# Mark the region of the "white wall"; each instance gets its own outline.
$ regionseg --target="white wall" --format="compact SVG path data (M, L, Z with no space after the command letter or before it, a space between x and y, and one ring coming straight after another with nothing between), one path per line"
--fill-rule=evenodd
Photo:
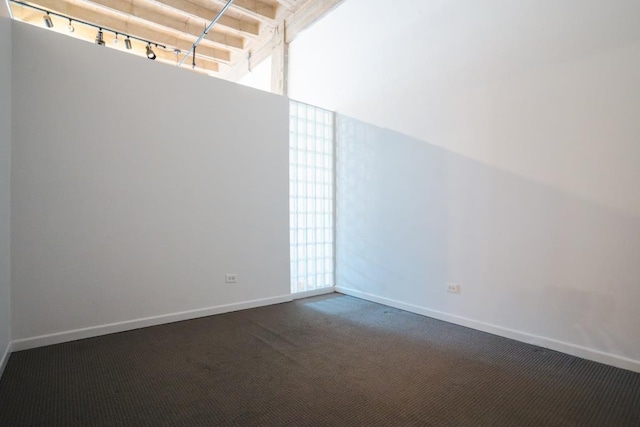
M252 70L243 76L237 83L246 86L269 92L271 91L271 77L272 57L269 56L259 64L252 68Z
M11 27L11 22L8 17L7 9L5 2L0 2L0 375L1 375L8 356L11 338L10 329L10 204L10 168L11 146L11 53L11 42L12 38Z
M640 311L640 191L640 143L640 85L636 84L640 69L640 3L631 0L545 1L404 1L391 7L384 1L349 0L293 43L290 49L290 97L342 112L338 137L338 285L370 298L377 298L438 317L640 371ZM463 287L460 295L446 294L445 282L457 282Z
M286 99L97 46L15 22L13 44L12 261L12 302L14 347L21 348L165 321L270 303L289 299L288 252L288 103ZM238 273L238 284L224 284L224 273Z

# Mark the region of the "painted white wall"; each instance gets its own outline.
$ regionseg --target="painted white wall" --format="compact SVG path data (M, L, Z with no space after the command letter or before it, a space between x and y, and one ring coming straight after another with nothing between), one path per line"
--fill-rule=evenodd
M640 169L636 166L640 148L634 143L640 127L633 117L638 108L638 85L633 84L639 67L640 31L640 2L633 0L524 0L515 2L506 0L405 0L393 4L380 0L348 0L293 42L290 48L289 94L292 98L318 105L364 121L395 130L538 182L549 185L630 214L640 214L640 199L630 196L640 178ZM625 152L610 149L612 137Z
M271 77L272 57L269 56L259 64L251 69L253 70L244 75L237 83L246 86L269 92L271 91Z
M167 315L166 321L189 317L173 313L204 314L289 298L288 245L288 103L285 98L160 64L19 23L14 23L13 51L12 254L12 304L14 344L23 347L83 336L83 331L64 335L68 331L110 325L94 332L116 331L121 323ZM239 274L238 284L224 284L225 272ZM50 339L36 337L63 333ZM150 322L133 322L136 327Z
M630 0L505 1L501 0L405 1L393 5L379 0L349 0L297 39L290 48L290 97L329 108L362 121L340 118L338 162L338 285L451 320L640 371L640 314L636 308L640 300L640 192L636 189L640 180L640 85L636 84L640 68L640 3ZM460 283L461 295L446 294L445 282Z
M1 376L8 354L11 340L10 321L11 317L10 308L10 191L11 125L11 83L12 71L11 64L12 40L11 23L5 3L0 1L0 374Z

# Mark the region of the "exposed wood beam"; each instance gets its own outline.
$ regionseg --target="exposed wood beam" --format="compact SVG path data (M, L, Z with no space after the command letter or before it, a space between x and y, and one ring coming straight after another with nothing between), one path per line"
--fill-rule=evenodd
M67 31L67 21L57 16L50 16L55 26L49 30L65 34L78 39L93 42L96 36L96 29L79 23L74 24L75 30L71 35ZM146 58L145 44L137 40L132 40L132 50L126 50L124 46L124 40L122 36L119 37L119 44L115 45L113 42L115 35L109 32L104 33L105 48L111 48ZM16 18L40 27L44 27L41 13L32 9L20 7L14 5L12 10ZM219 72L220 68L218 63L199 56L196 56L196 70L205 73ZM176 65L176 57L175 53L154 46L153 49L157 57L156 61ZM191 55L184 68L191 68Z
M304 4L304 0L299 1L297 0L277 0L279 4L291 10L296 10L303 2Z
M233 4L233 8L256 18L262 21L273 22L276 18L277 7L271 5L257 0L235 0ZM226 0L216 0L217 3L225 4Z
M272 54L273 51L278 42L277 30L275 28L270 32L266 32L255 42L255 48L250 50L251 54L250 60L248 59L246 54L243 58L238 59L225 70L221 70L221 77L230 81L236 82L248 72L251 64L251 68L255 67Z
M299 8L287 21L286 29L287 28L285 41L287 44L292 42L298 35L300 33L312 25L344 1L345 0L311 0Z
M151 4L138 2L134 3L130 0L91 0L86 3L92 3L122 14L133 16L148 22L153 26L162 26L197 37L201 35L203 27L197 23L193 22L187 17L183 20L179 20L164 13L161 7L153 7ZM205 39L224 46L239 49L244 49L244 38L229 34L212 29L207 35Z
M204 73L208 74L212 73L216 73L220 71L220 65L217 63L197 55L195 68L192 68L192 55L189 55L187 61L183 64L181 68L190 69ZM165 63L176 66L176 58L175 54L161 50L155 52L160 60Z
M165 32L152 29L148 26L139 24L132 19L123 19L99 12L89 8L81 7L77 5L56 0L38 0L36 4L45 9L55 12L77 19L93 23L118 32L138 37L157 43L187 51L192 47L193 42L193 38L189 36L178 36ZM198 47L197 56L203 56L220 61L231 62L231 54L229 50L202 45ZM15 11L24 8L16 5L13 9ZM39 20L42 14L38 14ZM18 19L29 20L18 17Z
M254 67L268 57L272 55L272 91L286 95L287 89L288 45L299 34L345 0L309 0L294 13L288 16L284 14L284 21L274 28L273 34L265 38L251 54L251 63ZM247 73L248 69L247 59L243 59L240 63L236 62L233 67L221 72L223 77L232 81L237 81ZM285 40L280 40L281 35Z
M209 22L217 15L221 8L213 8L205 7L187 0L149 0L170 7L179 12L188 14L192 16L197 17ZM225 14L219 19L217 24L247 35L256 36L260 34L260 23L230 17Z
M345 0L236 0L220 18L198 47L195 71L211 74L217 71L221 77L235 82L249 71L249 63L254 67L268 57L272 55L272 88L274 92L286 95L287 91L288 45L303 31ZM26 0L31 4L68 16L74 20L92 23L105 29L105 39L113 39L112 31L149 41L153 44L166 45L167 49L160 49L156 52L159 62L176 63L175 48L182 52L180 58L188 51L204 29L226 4L229 0ZM42 27L42 12L30 16L25 12L15 17ZM87 33L83 38L94 41L96 29L86 28L91 34ZM144 43L136 42L133 50L139 49L137 54L144 55ZM56 25L53 31L65 32L66 25ZM187 58L185 68L191 68L191 59ZM121 45L108 47L124 49ZM22 7L15 5L11 8L17 10Z
M283 25L277 28L273 38L273 49L271 55L272 58L271 63L271 92L280 95L287 96L287 82L288 60L288 46L285 42L286 27Z

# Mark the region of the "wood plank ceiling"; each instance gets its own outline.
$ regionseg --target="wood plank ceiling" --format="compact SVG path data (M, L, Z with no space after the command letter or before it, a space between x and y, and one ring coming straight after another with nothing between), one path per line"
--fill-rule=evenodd
M148 41L158 61L176 65L183 58L206 27L225 5L226 0L49 0L9 1L14 19L47 28L44 18L47 10L53 26L49 29L95 43L98 29L82 22L103 28L104 45L146 57ZM197 47L194 68L191 55L184 62L183 67L229 80L236 81L267 57L273 54L272 67L272 90L277 93L286 93L286 47L298 34L338 5L343 0L235 0ZM127 35L131 37L131 49L127 51L124 41Z

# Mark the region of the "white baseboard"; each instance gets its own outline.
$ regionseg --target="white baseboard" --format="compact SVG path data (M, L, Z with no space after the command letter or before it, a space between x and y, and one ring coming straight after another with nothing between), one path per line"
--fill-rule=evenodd
M61 332L22 339L12 340L11 351L17 351L93 337L163 324L236 311L292 301L292 296L288 294L279 296L211 307L175 313L144 318L120 322Z
M0 359L0 378L1 378L8 361L10 354L11 354L12 344L13 343L9 342L6 349L5 350Z
M336 292L334 287L328 287L326 288L316 289L307 291L294 293L291 295L294 300L312 297L327 294Z
M564 353L589 360L640 373L640 361L557 340L507 328L483 322L422 307L352 289L336 286L334 291L344 294L382 304L429 317L515 340Z

